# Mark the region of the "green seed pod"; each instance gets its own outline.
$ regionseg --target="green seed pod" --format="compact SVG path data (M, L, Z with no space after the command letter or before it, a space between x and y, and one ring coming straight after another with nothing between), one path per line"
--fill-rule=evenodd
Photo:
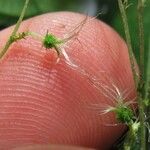
M43 43L44 47L47 48L54 48L59 42L55 36L51 34L47 33L44 38Z
M132 111L130 107L123 105L122 106L116 107L115 111L117 120L122 123L124 123L128 124L132 122L134 117L133 111Z

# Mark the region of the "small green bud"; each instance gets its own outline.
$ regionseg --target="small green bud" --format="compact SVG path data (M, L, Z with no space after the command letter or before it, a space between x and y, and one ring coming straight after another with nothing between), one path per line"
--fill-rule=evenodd
M57 38L55 38L57 37L52 34L49 34L48 31L43 40L43 44L45 48L49 49L50 48L56 48L58 44L61 44L63 42Z
M43 43L44 47L47 48L54 48L58 42L57 38L53 35L48 33L47 33L44 38Z
M129 123L133 120L134 116L133 111L132 112L131 108L128 107L123 105L123 106L116 107L115 111L117 120L122 123L124 123L128 124Z

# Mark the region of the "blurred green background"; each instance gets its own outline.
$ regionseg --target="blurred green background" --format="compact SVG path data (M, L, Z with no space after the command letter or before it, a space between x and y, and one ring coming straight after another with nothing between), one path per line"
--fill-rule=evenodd
M111 26L118 32L119 32L122 37L124 37L124 32L122 22L119 11L118 6L117 0L30 0L30 4L29 5L26 13L25 18L28 18L37 15L49 12L58 11L72 11L84 13L87 13L92 16L95 16L97 13L102 12L102 13L98 18L102 20ZM0 0L0 30L15 23L17 20L19 16L24 3L24 0ZM138 28L136 10L137 12L137 0L128 0L130 6L127 9L128 18L130 30L131 31L132 43L136 58L139 59L138 46L139 48L138 41ZM147 0L146 5L145 3L144 17L145 39L145 48L147 52L148 47L150 23L150 15L149 11L150 7L150 0Z

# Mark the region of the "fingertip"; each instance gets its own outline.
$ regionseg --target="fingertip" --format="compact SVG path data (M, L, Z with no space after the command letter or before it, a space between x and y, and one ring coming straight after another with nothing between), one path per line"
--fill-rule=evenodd
M92 148L87 148L74 146L60 145L29 145L31 146L20 147L12 149L13 150L97 150Z
M109 121L116 122L116 121L113 115L99 116L94 112L85 108L85 103L87 107L92 103L100 103L101 106L105 103L111 103L103 94L103 93L94 88L93 84L92 84L76 70L72 70L67 64L60 60L55 66L52 52L51 50L41 49L41 42L30 37L25 40L18 41L11 46L8 53L8 57L1 65L0 84L2 89L4 87L4 93L0 91L0 100L5 98L3 111L5 110L4 116L1 116L2 118L3 127L7 129L11 128L10 124L13 124L15 129L7 130L8 134L4 134L2 138L6 142L9 134L10 147L20 141L20 142L35 143L63 143L86 146L91 147L110 148L112 143L122 134L124 130L122 126L116 127L108 127L104 126ZM133 87L134 85L128 56L127 47L123 40L119 37L117 33L104 23L100 21L94 20L91 23L86 23L78 37L81 43L74 41L65 49L71 59L80 67L90 74L90 75L107 84L110 80L117 81L118 86L123 89ZM82 21L85 17L82 15L74 13L61 12L59 13L52 13L43 15L24 21L20 30L21 31L29 30L44 35L47 30L60 38ZM1 32L0 37L4 36L3 43L5 42L9 35L12 28ZM60 24L66 25L65 27L58 25ZM16 140L12 139L15 134ZM6 116L8 120L4 120ZM32 149L35 147L28 147ZM3 145L6 147L9 145Z

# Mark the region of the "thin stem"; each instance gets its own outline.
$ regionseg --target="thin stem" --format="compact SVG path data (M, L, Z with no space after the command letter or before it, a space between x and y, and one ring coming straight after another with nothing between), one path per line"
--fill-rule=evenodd
M124 4L123 4L122 0L118 0L119 7L121 14L123 22L125 33L127 44L128 45L130 61L133 74L136 87L140 88L141 92L140 90L138 94L139 114L141 131L140 137L141 143L141 150L145 150L146 148L146 142L145 137L146 139L145 132L145 128L144 123L145 119L144 112L143 100L142 89L143 88L142 85L143 83L141 79L139 84L138 81L138 77L136 73L134 62L134 56L131 43L131 39L130 35L129 28L127 20L127 17ZM138 11L138 18L139 24L140 44L140 66L142 73L142 78L143 80L144 68L144 41L143 22L142 14L143 4L142 0L138 0L138 7L140 11Z
M28 32L28 36L29 35L35 39L41 41L45 40L43 39L45 38L41 35L35 32L30 32L32 31Z
M143 84L144 78L144 53L145 55L144 50L144 33L143 16L143 12L144 4L142 0L138 0L138 4L137 8L138 12L137 11L138 16L138 20L139 34L139 45L140 61L140 67L141 79L140 84ZM142 86L142 88L139 94L138 102L139 106L139 117L141 126L140 131L141 148L141 150L146 150L146 131L144 123L145 122L144 105L144 101L143 103L144 97L144 87L141 85L138 86Z
M132 124L128 124L129 129L127 134L127 138L125 139L124 146L124 150L131 150L133 145L134 145L136 137L135 132L133 128L133 122Z
M145 93L144 97L145 101L145 108L146 106L145 111L145 113L147 117L146 119L147 119L146 123L149 128L150 126L150 116L149 118L150 114L150 106L149 108L150 104L150 58L149 60L150 56L150 36L148 40L148 44L147 59L148 57L147 62L147 64L145 72L145 91L144 89ZM150 135L150 131L149 129L145 130L147 131L146 134L147 140L150 141L149 139ZM147 149L149 146L149 142L146 143Z
M150 66L150 58L149 60L150 56L150 37L148 40L149 45L148 46L148 58L147 63L146 76L145 89L145 98L144 96L145 99L150 101L150 68L149 70Z
M142 1L143 0L138 0L138 8L137 6L138 12L138 19L139 33L139 42L140 56L140 70L142 80L144 77L144 53L145 55L144 50L144 32L143 17L143 6L144 8L143 4L144 5Z
M145 122L144 110L143 103L143 99L139 94L138 98L138 102L139 114L140 128L140 138L141 150L146 150L146 130L144 122Z
M133 75L136 87L137 87L138 83L138 77L136 69L134 60L134 56L132 47L130 34L129 29L127 18L127 17L124 4L123 4L122 0L118 0L118 3L121 14L122 19L125 33L127 45L128 45L129 53L130 62Z
M20 16L14 29L8 40L5 45L0 54L0 59L3 57L12 43L11 37L15 36L23 19L24 16L29 2L29 0L26 0L23 8Z

